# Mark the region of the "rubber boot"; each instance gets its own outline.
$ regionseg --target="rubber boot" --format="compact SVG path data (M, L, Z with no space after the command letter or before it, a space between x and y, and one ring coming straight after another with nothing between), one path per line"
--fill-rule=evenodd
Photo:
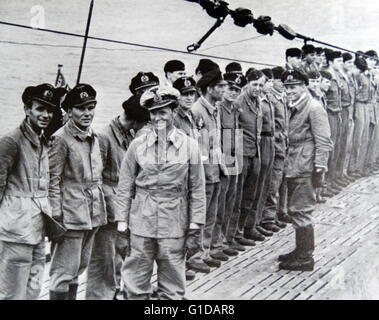
M58 292L50 291L49 294L49 299L52 300L68 300L69 293L67 292Z
M295 259L283 262L279 265L279 269L285 270L298 271L313 271L314 267L313 250L314 252L314 233L313 226L311 225L306 227L298 228L299 232L299 237L297 245L297 254Z
M70 284L69 287L68 300L76 300L78 287L78 284Z

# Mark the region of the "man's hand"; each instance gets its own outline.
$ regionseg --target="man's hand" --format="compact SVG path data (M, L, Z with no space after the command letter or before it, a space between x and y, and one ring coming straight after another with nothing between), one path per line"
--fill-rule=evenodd
M122 221L118 221L117 224L117 231L123 233L125 233L127 231L128 225L126 222Z
M326 171L322 168L320 168L316 167L313 172L312 177L312 183L313 187L317 189L317 188L321 188L323 184L324 178L324 171Z
M187 252L187 257L191 257L195 255L201 248L200 235L201 237L201 229L199 228L197 229L190 229L187 231L187 235L186 239L185 248Z

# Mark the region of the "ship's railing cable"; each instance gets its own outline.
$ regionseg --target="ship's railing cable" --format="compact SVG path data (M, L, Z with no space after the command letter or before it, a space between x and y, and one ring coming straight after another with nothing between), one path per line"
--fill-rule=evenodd
M109 39L100 37L88 36L88 39L105 42L126 45L132 46L149 49L164 51L168 52L207 58L217 59L227 61L231 61L249 64L273 67L277 66L277 65L259 62L247 60L230 58L221 56L214 55L210 55L198 53L192 53L185 51L164 47L149 45L118 40L113 39ZM29 29L37 31L46 32L73 37L84 38L84 35L76 33L62 31L58 30L43 28L34 28L30 26L2 21L0 21L0 24L9 26L22 28Z
M210 17L224 21L229 15L233 20L234 24L240 27L246 27L250 25L253 25L257 32L263 35L273 35L275 31L288 40L301 39L305 44L308 42L314 42L324 46L347 52L352 53L358 56L379 60L360 52L348 49L322 41L297 33L288 26L284 24L275 25L272 21L270 16L260 16L257 18L254 17L253 12L249 9L240 7L233 10L228 7L229 5L226 1L220 0L184 0L184 1L197 3L205 10ZM215 29L214 27L204 35L198 42L188 46L186 50L191 51L197 50L206 39Z

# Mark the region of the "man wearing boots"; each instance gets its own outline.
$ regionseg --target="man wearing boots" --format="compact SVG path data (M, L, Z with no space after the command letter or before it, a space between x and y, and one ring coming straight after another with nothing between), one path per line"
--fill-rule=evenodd
M316 204L315 188L321 187L324 173L327 169L328 156L333 146L330 136L330 130L326 112L319 103L312 98L307 89L308 79L306 75L296 71L288 71L283 74L282 79L286 89L289 111L289 149L287 162L285 170L288 188L288 208L296 234L296 249L289 253L279 256L279 269L305 271L311 271L314 267L313 253L314 249L314 233L311 216Z
M99 136L100 147L103 158L104 166L103 175L103 186L107 211L107 217L108 223L104 226L100 227L95 236L94 244L92 250L90 263L88 269L86 296L86 300L111 300L115 298L120 286L120 265L125 258L125 252L127 243L126 235L117 232L117 224L115 221L115 203L121 163L124 156L131 142L134 138L138 130L144 126L150 119L148 111L141 107L139 103L135 103L133 99L129 99L122 104L124 112L111 121L111 122ZM158 85L157 78L150 73L139 73L131 81L131 91L141 90L141 88L147 89Z
M85 270L89 263L91 250L95 235L99 227L106 224L107 216L102 180L103 165L98 137L91 127L95 112L96 102L96 92L89 84L77 84L66 96L62 106L68 114L70 119L65 126L56 132L51 149L49 150L50 174L49 197L54 219L62 222L67 231L61 240L53 243L52 259L50 270L50 300L75 300L78 286L78 278Z
M26 117L19 127L1 137L0 142L0 277L0 300L37 300L42 289L45 261L45 231L43 214L52 215L48 200L49 169L48 152L48 143L44 133L53 117L54 110L59 108L59 102L54 87L49 84L42 84L37 86L27 87L22 96Z

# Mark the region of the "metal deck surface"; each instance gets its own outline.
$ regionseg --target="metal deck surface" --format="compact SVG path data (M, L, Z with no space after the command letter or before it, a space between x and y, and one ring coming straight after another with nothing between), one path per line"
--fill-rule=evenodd
M361 179L350 185L334 198L329 199L327 203L319 205L314 213L316 248L314 256L315 260L315 268L313 272L300 272L278 271L277 255L293 250L295 238L293 229L290 225L273 236L223 263L220 268L214 269L208 274L202 274L198 273L194 281L188 282L186 298L191 299L209 300L216 299L266 300L349 299L379 299L379 175ZM41 295L41 299L48 299L48 265L46 269L44 286ZM85 273L80 278L80 283L78 299L84 299L85 283ZM156 284L156 274L152 281Z

